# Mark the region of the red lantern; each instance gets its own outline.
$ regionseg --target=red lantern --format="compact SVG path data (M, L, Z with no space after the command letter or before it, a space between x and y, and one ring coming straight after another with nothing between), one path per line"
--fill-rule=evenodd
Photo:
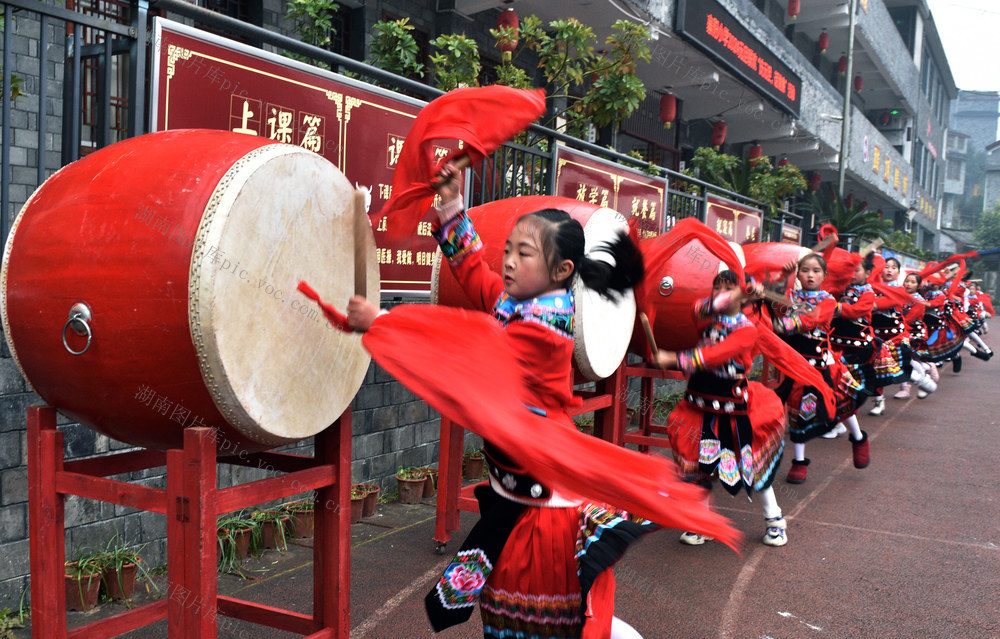
M677 98L672 94L668 93L661 96L660 103L660 111L659 109L660 120L664 123L664 127L669 129L676 117L677 105Z
M812 173L810 177L808 186L809 190L813 192L817 192L822 182L822 176L818 173Z
M755 143L749 148L748 158L751 166L756 166L758 162L762 155L762 148L759 144Z
M787 157L783 157L778 161L777 165L779 168L784 167L790 165L790 162Z
M853 193L849 193L845 199L845 205L847 209L852 209L854 205L854 198Z
M712 144L717 148L722 146L725 142L727 130L727 124L723 121L719 121L714 125L712 135Z
M512 8L508 8L499 14L497 22L497 28L510 30L508 34L502 35L498 40L498 45L502 52L502 57L504 62L509 62L513 52L518 44L519 28L519 18Z
M869 208L869 203L866 201L862 201L861 204L861 209L866 212Z
M890 123L891 117L891 113L887 110L882 112L880 118L880 122L882 126L886 126Z
M788 14L793 20L797 19L800 12L800 0L789 0L788 7Z
M854 88L856 92L860 93L863 88L863 79L860 74L855 76L854 81Z
M826 53L829 47L830 37L828 33L824 30L819 36L818 43L819 48L821 53Z
M847 68L847 58L844 54L838 59L838 72L842 75L846 74Z
M878 209L877 212L878 215L880 220L884 219L884 213L882 209Z

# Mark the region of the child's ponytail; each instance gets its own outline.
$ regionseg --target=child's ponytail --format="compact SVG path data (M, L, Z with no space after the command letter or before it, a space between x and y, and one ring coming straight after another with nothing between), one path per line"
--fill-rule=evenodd
M573 262L575 272L586 286L609 299L614 293L619 295L640 283L644 274L643 258L638 248L624 231L619 231L615 239L592 248L588 254L584 255L585 239L582 225L567 213L557 209L545 209L525 215L520 219L531 218L545 221L540 228L541 242L550 270L554 270L556 265L565 258ZM568 280L560 284L569 287L572 281Z
M638 248L625 232L620 231L613 241L600 244L584 256L579 266L579 276L587 287L605 297L611 297L611 293L619 295L641 283L644 273L644 264L642 255Z

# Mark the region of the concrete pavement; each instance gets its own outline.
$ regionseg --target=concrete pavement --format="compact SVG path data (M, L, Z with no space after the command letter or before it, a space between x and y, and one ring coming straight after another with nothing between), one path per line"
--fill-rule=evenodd
M790 463L786 455L774 487L789 524L789 544L782 548L765 547L758 541L764 527L758 504L715 490L716 506L747 535L741 556L715 542L693 548L678 543L676 530L658 531L637 544L617 567L617 613L648 639L679 638L845 639L852 638L1000 639L1000 467L996 443L1000 434L1000 359L984 363L967 356L963 372L956 376L948 363L941 370L940 391L923 400L888 400L885 416L867 416L867 405L859 417L871 439L872 463L866 470L853 469L847 437L809 442L806 453L812 460L806 484L790 485L783 480ZM390 639L433 636L425 619L421 600L449 558L434 553L434 500L418 505L382 504L376 516L352 527L351 638ZM268 553L249 567L267 569L248 582L228 575L220 578L220 592L305 612L311 601L311 548L296 544L288 553ZM220 623L219 637L296 637L240 622ZM442 639L470 639L482 636L477 613L469 623L436 635ZM124 635L133 639L166 637L165 623ZM456 550L476 515L463 512L461 528L447 549ZM94 617L72 612L71 626ZM104 604L98 615L116 611L112 604Z

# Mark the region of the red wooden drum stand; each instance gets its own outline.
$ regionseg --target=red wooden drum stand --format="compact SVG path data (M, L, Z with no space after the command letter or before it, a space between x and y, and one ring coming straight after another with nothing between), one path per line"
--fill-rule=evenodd
M63 435L56 427L56 411L49 406L33 406L27 410L31 577L32 636L41 639L61 639L73 637L112 637L167 618L169 636L188 639L215 639L218 614L316 638L347 639L349 635L350 549L350 511L338 504L349 504L351 415L349 408L334 425L316 435L314 457L269 451L217 459L215 431L209 428L185 428L182 449L159 451L144 449L67 462L63 461ZM164 599L67 631L64 580L65 542L64 495L73 495L167 515L168 588ZM217 515L260 503L316 490L314 557L313 614L308 615L219 595L217 588ZM224 489L216 488L217 461L281 471L282 475ZM108 479L107 475L126 473L166 465L167 489L159 489Z
M462 487L462 469L464 434L465 428L442 416L440 437L438 490L436 506L435 549L441 555L452 535L459 527L460 511L478 512L478 503L473 494L474 489L480 482ZM571 416L594 411L594 435L618 445L624 444L621 438L624 430L627 388L623 364L611 376L595 382L595 391L579 391L575 394L583 400L583 404L572 411ZM584 379L577 382L584 383L588 380Z

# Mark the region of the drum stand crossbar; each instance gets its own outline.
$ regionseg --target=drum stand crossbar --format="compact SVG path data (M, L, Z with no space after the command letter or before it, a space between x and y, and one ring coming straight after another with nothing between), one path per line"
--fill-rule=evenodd
M63 462L63 435L56 427L56 411L50 406L34 406L27 409L32 630L34 638L112 637L167 618L169 636L188 639L214 639L217 635L217 614L319 639L347 639L349 635L350 552L350 511L338 505L350 503L351 414L349 409L329 428L315 436L314 456L267 452L217 459L214 432L211 428L187 428L183 434L183 448L164 452L145 449ZM167 515L167 591L163 599L70 630L66 629L64 495L73 495ZM220 514L309 491L316 491L313 557L313 613L309 615L218 595L216 516ZM217 461L278 470L285 474L224 489L217 489ZM107 476L165 466L167 478L166 490L113 480Z
M645 363L624 366L626 378L636 377L640 378L640 388L638 409L639 425L637 430L629 430L627 416L620 419L615 428L615 443L619 445L633 444L638 447L639 452L649 452L650 448L670 448L666 425L653 422L656 379L685 380L685 376L679 370L667 370Z
M452 534L459 528L460 511L479 512L478 503L473 493L476 487L483 482L462 486L463 445L465 429L442 415L440 437L438 491L436 506L435 549L438 554L443 554ZM582 404L574 409L571 416L594 411L594 435L621 446L620 436L625 420L627 393L626 379L623 364L608 378L595 382L595 391L577 391L576 395L582 400Z

